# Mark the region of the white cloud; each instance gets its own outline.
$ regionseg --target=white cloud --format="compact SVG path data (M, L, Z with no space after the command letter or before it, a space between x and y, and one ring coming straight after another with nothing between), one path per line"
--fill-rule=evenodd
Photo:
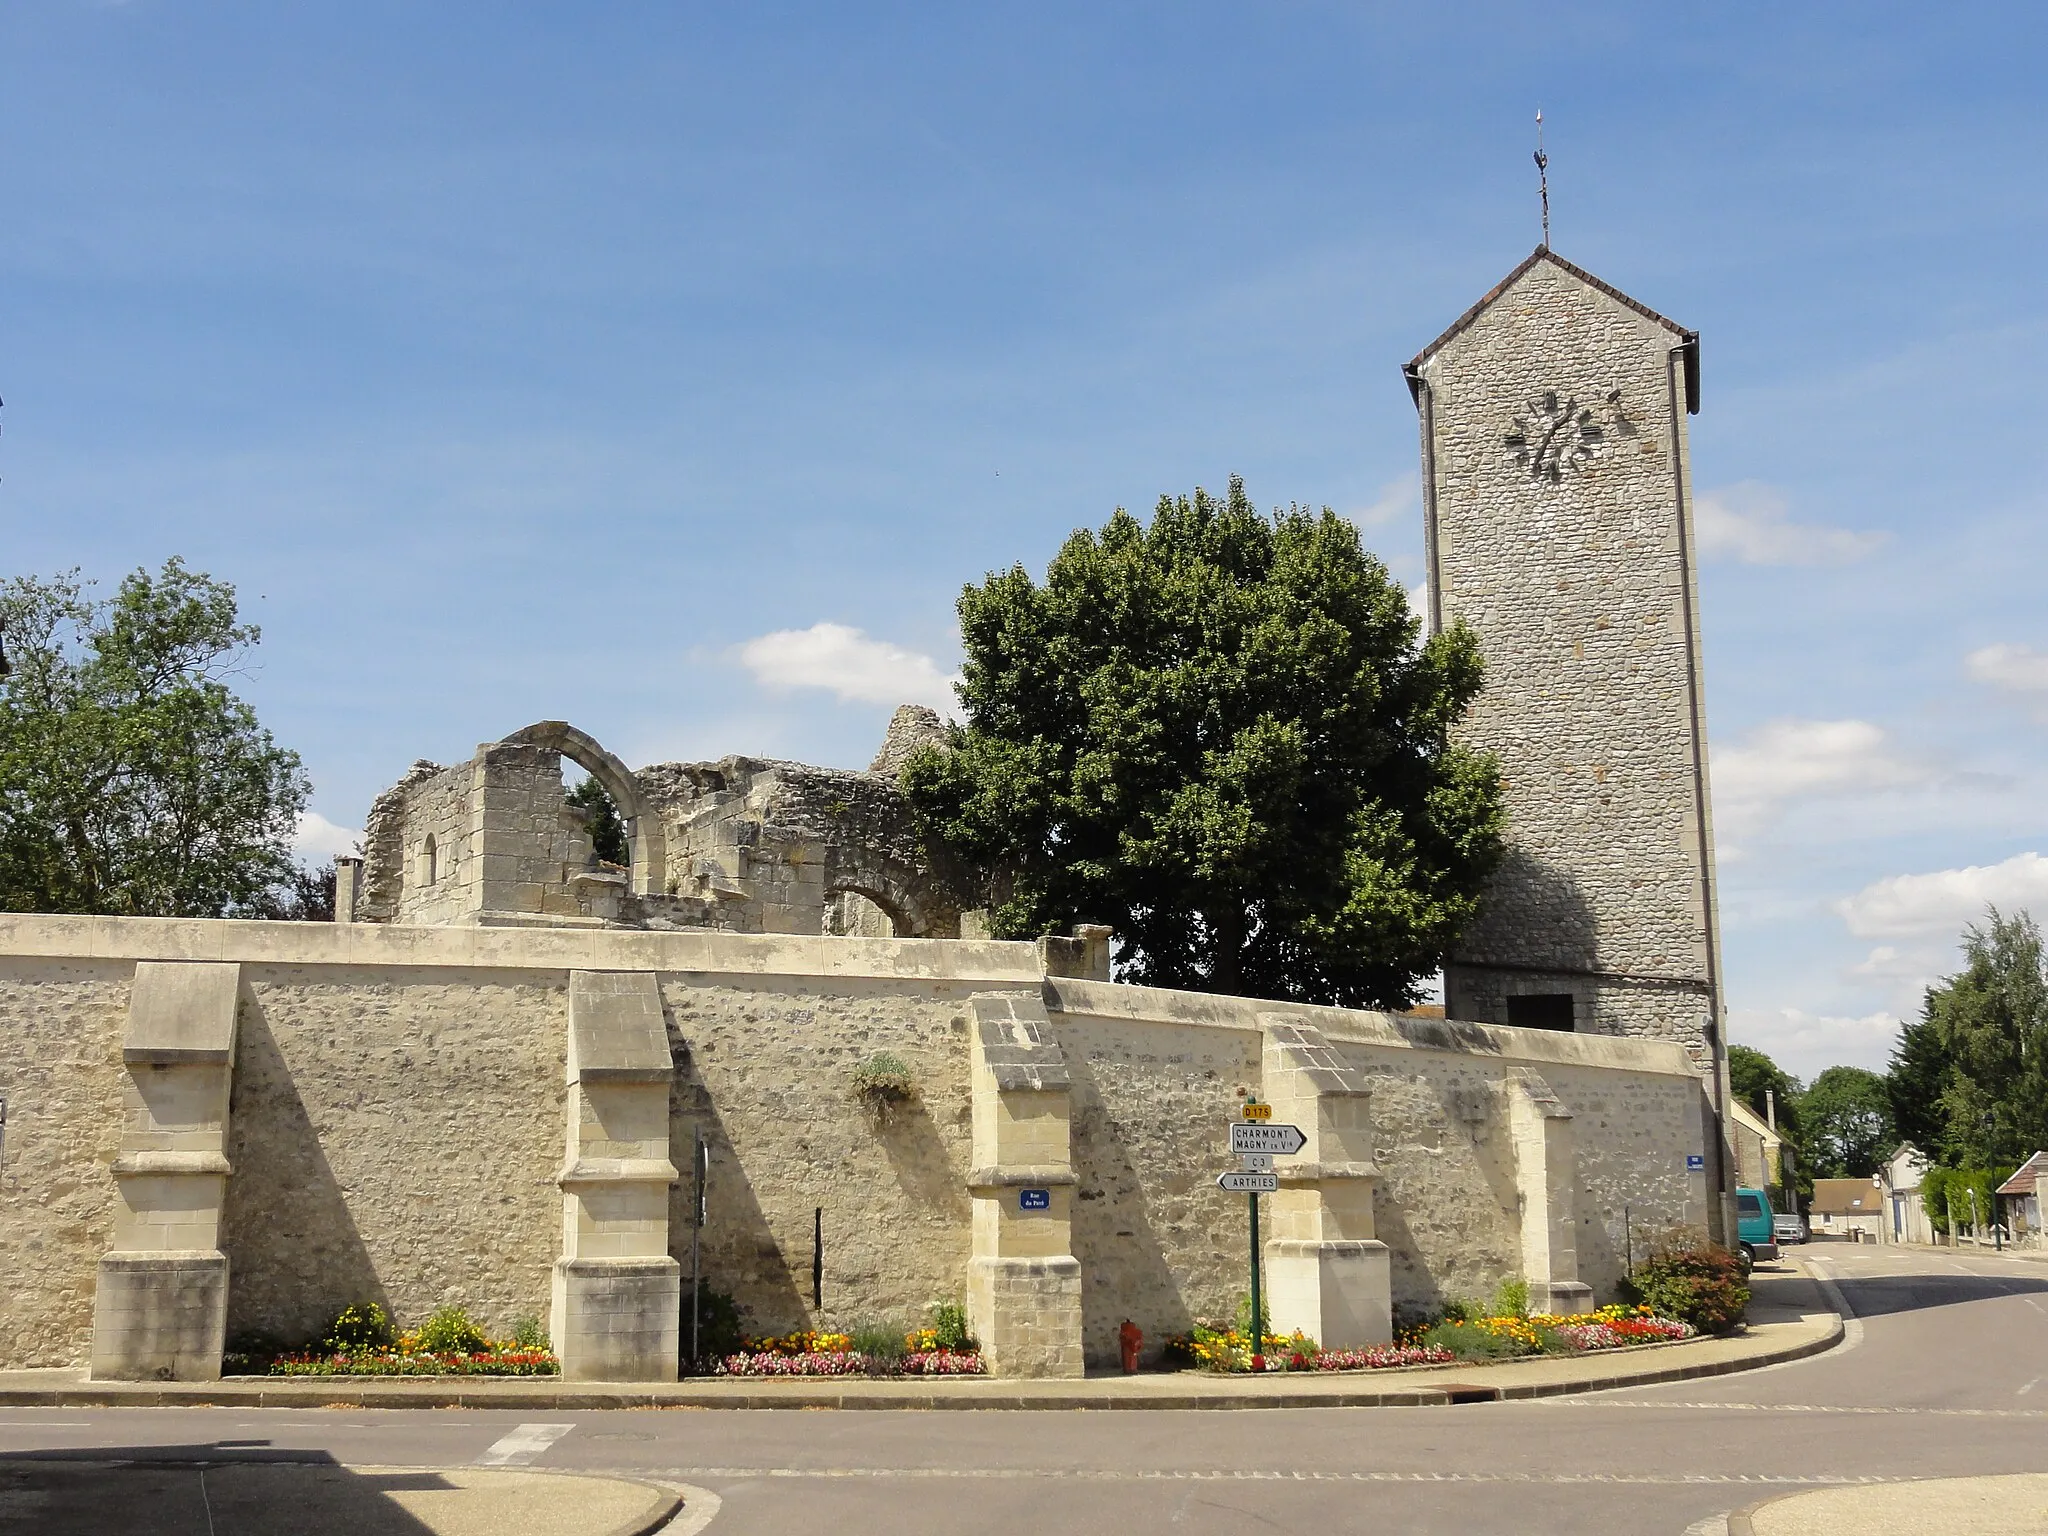
M778 631L749 640L737 648L738 659L763 685L776 690L815 688L829 690L843 700L883 704L920 703L950 714L958 709L952 677L942 673L933 658L868 636L858 628L822 621L807 629Z
M1784 1069L1808 1081L1830 1065L1853 1065L1879 1071L1885 1068L1900 1025L1898 1017L1886 1011L1857 1016L1814 1014L1798 1008L1752 1009L1732 1007L1729 1014L1729 1040L1766 1052Z
M318 863L332 857L357 854L362 835L362 831L337 825L318 813L309 811L302 814L294 835L293 852L303 862Z
M2029 851L1996 864L1897 876L1878 881L1834 904L1853 935L1864 938L1953 939L1968 924L1982 920L1988 905L2007 912L2025 907L2048 915L2048 859ZM1877 950L1866 964L1879 963Z
M1787 718L1765 723L1738 744L1712 749L1711 776L1716 816L1723 830L1736 837L1751 836L1768 824L1787 801L1801 798L1901 789L1928 783L1935 777L1930 768L1899 751L1881 727L1863 720L1813 721Z
M1406 589L1407 602L1412 615L1426 624L1429 619L1429 584L1425 581Z
M1973 679L2011 692L2030 693L2048 693L2048 655L2024 644L1998 643L1970 652L1965 659L1966 668Z
M1421 514L1420 485L1419 472L1411 471L1383 484L1376 493L1373 501L1363 507L1352 509L1347 515L1359 527L1376 527L1402 519L1419 523Z
M1784 495L1761 482L1747 481L1698 496L1695 506L1695 522L1702 556L1732 558L1746 564L1772 566L1820 566L1852 563L1873 554L1890 536L1882 531L1858 531L1790 522Z

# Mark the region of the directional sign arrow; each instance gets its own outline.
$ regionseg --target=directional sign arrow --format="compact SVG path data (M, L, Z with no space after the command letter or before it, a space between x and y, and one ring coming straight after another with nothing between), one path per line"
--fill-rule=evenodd
M1236 1153L1262 1153L1284 1155L1296 1154L1305 1146L1306 1137L1299 1127L1289 1124L1252 1124L1235 1122L1230 1125L1231 1152Z
M1229 1192L1260 1193L1276 1193L1278 1188L1277 1175L1268 1173L1226 1172L1217 1176L1216 1182L1219 1188Z

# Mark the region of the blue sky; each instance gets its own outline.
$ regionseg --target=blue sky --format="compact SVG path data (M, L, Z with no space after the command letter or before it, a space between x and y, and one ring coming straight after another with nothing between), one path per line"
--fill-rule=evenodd
M2044 563L2043 14L2035 7L1810 4L1665 20L1649 6L1079 6L295 5L12 0L0 13L0 517L7 571L119 573L176 554L235 583L266 634L243 689L314 774L317 852L417 756L449 761L531 719L569 717L633 762L747 751L863 765L896 699L938 691L957 659L951 604L961 584L1017 560L1037 570L1072 527L1240 472L1257 500L1335 505L1410 584L1420 579L1415 424L1397 366L1529 251L1537 236L1530 116L1546 111L1558 250L1704 335L1704 406L1693 436L1733 1033L1807 1074L1836 1060L1881 1065L1894 1026L1986 900L2047 909L2048 626L2037 595Z

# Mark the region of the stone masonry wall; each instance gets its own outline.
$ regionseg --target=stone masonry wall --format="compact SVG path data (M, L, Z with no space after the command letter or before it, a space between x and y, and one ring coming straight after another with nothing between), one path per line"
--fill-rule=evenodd
M365 824L365 887L357 909L363 921L431 924L455 921L478 906L476 883L482 874L471 847L473 770L468 762L449 767L418 760L399 783L378 797ZM426 837L434 836L440 875L431 887L422 884L420 862Z
M678 1067L674 1099L674 1161L687 1170L693 1126L702 1125L712 1151L703 1264L706 1284L738 1297L755 1332L888 1320L915 1327L929 1302L962 1300L969 1247L967 1178L972 1142L967 1073L966 1000L972 985L898 984L789 978L759 985L719 985L712 978L669 975L662 982ZM917 1084L913 1100L876 1114L856 1099L851 1078L858 1064L885 1050L907 1063ZM671 1247L689 1275L688 1190L678 1185L671 1211ZM811 1306L814 1215L822 1207L824 1227L823 1309Z
M567 972L472 972L459 969L247 968L230 1117L228 1186L223 1241L231 1265L229 1333L260 1332L289 1341L311 1337L341 1307L364 1299L381 1302L400 1326L417 1326L436 1306L458 1301L496 1335L522 1316L545 1317L561 1219L557 1177L563 1137Z
M1054 1012L1050 1016L1074 1082L1072 1154L1078 1180L1072 1227L1073 1251L1083 1267L1083 1344L1089 1365L1109 1365L1118 1359L1117 1329L1128 1316L1152 1342L1188 1330L1196 1318L1228 1319L1248 1282L1248 1229L1244 1199L1217 1190L1214 1175L1236 1164L1228 1153L1228 1124L1259 1086L1262 1037L1255 1027L1214 1027Z
M1488 666L1487 684L1460 733L1501 759L1512 849L1457 957L1481 963L1705 980L1709 969L1693 747L1699 725L1687 671L1699 658L1685 621L1688 579L1672 452L1686 452L1683 376L1674 411L1666 365L1681 336L1542 259L1421 364L1434 476L1434 595L1446 623L1461 619L1478 632ZM1700 1001L1673 1018L1638 1013L1647 995L1613 998L1579 1027L1664 1032L1702 1049ZM1455 1011L1504 1023L1507 986L1476 970L1452 973ZM1552 431L1567 404L1589 416ZM1544 441L1565 447L1561 459L1541 456Z
M1683 1171L1701 1139L1700 1082L1672 1042L1543 1033L1145 989L1046 974L1036 945L668 933L0 916L0 1090L9 1096L7 1165L0 1172L0 1250L12 1288L0 1318L0 1365L60 1364L84 1358L95 1261L110 1239L126 996L136 960L232 960L243 968L223 1242L230 1261L229 1330L303 1339L349 1301L379 1300L406 1326L457 1300L495 1332L545 1308L560 1229L568 972L634 970L658 976L675 1059L670 1157L683 1170L700 1125L713 1148L705 1280L740 1300L755 1331L884 1320L914 1325L929 1302L961 1298L971 1246L968 1000L975 992L1041 990L1072 1079L1073 1253L1081 1265L1084 1350L1093 1364L1114 1358L1114 1329L1130 1316L1155 1345L1199 1316L1229 1315L1246 1284L1244 1202L1212 1185L1230 1163L1225 1126L1261 1080L1262 1013L1312 1023L1373 1080L1378 1235L1392 1250L1396 1304L1411 1312L1448 1295L1484 1296L1517 1269L1519 1217L1507 1117L1512 1077L1536 1072L1572 1114L1580 1274L1606 1300L1619 1272L1624 1204L1639 1241L1704 1209L1699 1176ZM852 1069L884 1049L905 1060L918 1084L914 1102L875 1114L854 1097ZM811 1306L812 1213L824 1209L824 1306ZM671 1199L671 1252L689 1264L687 1186Z
M112 1238L116 1198L109 1168L120 1138L125 1069L121 1055L132 966L108 961L0 957L0 1095L6 1098L5 1154L0 1169L0 1361L11 1367L81 1364L89 1354L96 1264Z

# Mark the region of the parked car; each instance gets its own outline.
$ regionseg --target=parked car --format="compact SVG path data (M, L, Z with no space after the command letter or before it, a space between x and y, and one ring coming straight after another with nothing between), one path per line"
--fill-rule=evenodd
M1776 1215L1773 1219L1774 1236L1780 1244L1800 1244L1809 1240L1810 1234L1806 1220L1795 1211Z
M1762 1189L1738 1187L1737 1206L1739 1250L1746 1268L1758 1261L1776 1261L1780 1255L1774 1228L1774 1217L1766 1192Z

